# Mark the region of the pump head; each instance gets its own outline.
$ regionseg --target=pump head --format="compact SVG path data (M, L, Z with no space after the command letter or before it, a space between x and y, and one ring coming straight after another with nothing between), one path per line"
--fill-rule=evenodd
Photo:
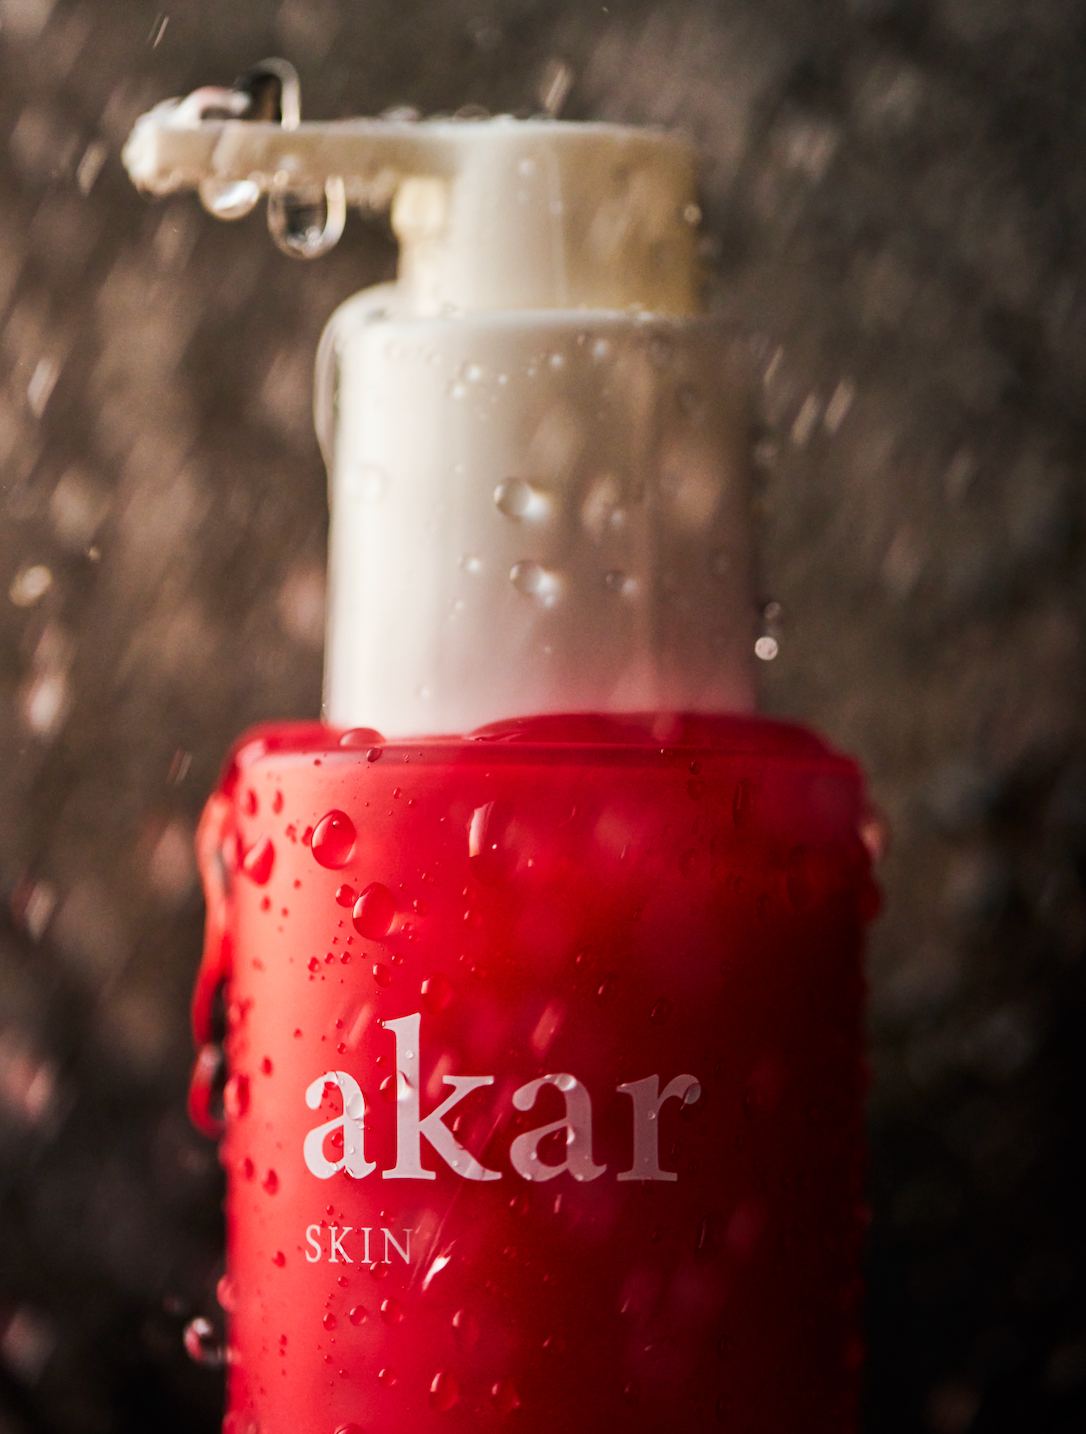
M342 235L347 207L390 211L400 248L400 288L405 312L570 309L642 310L669 316L698 313L696 158L690 146L672 134L610 124L515 118L413 120L388 118L302 123L297 75L286 62L270 60L253 68L230 89L205 87L182 100L165 100L138 121L124 150L123 159L136 186L157 196L194 187L208 211L220 219L241 219L267 194L269 227L276 242L290 256L309 260L329 251Z

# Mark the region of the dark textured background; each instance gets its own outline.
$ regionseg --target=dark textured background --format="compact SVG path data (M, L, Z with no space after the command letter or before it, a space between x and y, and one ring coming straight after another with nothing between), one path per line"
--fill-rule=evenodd
M222 1389L180 1351L185 1320L212 1309L220 1240L215 1152L185 1126L186 1004L201 935L191 832L231 736L255 719L318 713L325 511L308 395L316 337L337 301L393 272L390 236L353 219L335 254L313 265L292 264L269 243L261 210L233 227L214 223L190 197L150 206L129 187L117 151L136 116L163 97L232 78L268 53L295 61L311 119L413 105L531 113L560 63L572 79L564 115L681 126L705 151L705 244L714 306L749 331L763 381L765 432L757 454L763 538L762 585L780 655L764 669L767 706L815 723L861 757L896 833L870 962L873 1065L868 1430L1078 1431L1086 1426L1086 1270L1083 1100L1086 1095L1086 710L1083 705L1083 404L1086 399L1086 14L1079 0L612 0L180 0L0 0L0 879L7 914L0 935L0 1433L212 1430Z

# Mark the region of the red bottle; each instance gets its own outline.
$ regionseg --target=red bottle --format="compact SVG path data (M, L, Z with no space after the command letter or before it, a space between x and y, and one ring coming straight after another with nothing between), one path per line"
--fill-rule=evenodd
M224 1161L228 1174L229 1430L281 1434L643 1430L844 1431L857 1428L863 1161L862 935L876 900L859 831L864 801L857 769L802 729L750 716L754 646L745 494L746 404L728 336L695 313L693 160L674 139L611 127L514 122L297 126L203 119L201 105L234 114L237 99L203 90L203 100L146 117L126 153L133 174L152 190L196 182L212 210L287 173L298 195L271 181L273 232L314 204L306 185L326 184L323 219L293 237L316 253L335 230L335 204L384 178L403 251L400 283L352 299L330 324L319 364L317 417L332 477L327 725L265 726L240 740L199 837L209 922L193 1017L201 1051L193 1087L193 1114L211 1129L212 1004L223 987L227 1009Z

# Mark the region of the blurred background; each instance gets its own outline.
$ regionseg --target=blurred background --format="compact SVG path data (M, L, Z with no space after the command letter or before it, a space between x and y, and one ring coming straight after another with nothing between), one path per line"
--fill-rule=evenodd
M150 204L129 186L118 152L136 116L164 97L231 81L259 58L282 54L301 71L304 116L325 119L409 104L425 114L464 107L676 126L705 154L703 243L712 307L747 333L763 414L755 468L761 522L766 708L815 724L862 759L895 838L882 872L888 906L871 942L872 1156L867 1429L875 1432L1078 1431L1086 1427L1086 902L1086 722L1083 621L1086 409L1086 11L1073 0L238 0L0 0L0 1353L0 1434L214 1430L222 1373L190 1362L181 1348L185 1323L212 1310L222 1252L216 1151L186 1126L187 1002L203 915L192 854L193 827L231 738L254 720L319 713L326 517L323 472L310 425L310 377L319 331L337 302L394 272L391 234L353 217L332 256L307 266L277 252L259 210L235 226L213 222L191 196Z

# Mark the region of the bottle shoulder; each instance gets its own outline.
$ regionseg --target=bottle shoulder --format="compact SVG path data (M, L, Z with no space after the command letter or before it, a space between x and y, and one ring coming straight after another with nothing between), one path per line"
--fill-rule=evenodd
M384 759L492 766L554 764L637 766L688 765L708 756L762 765L776 763L821 768L858 783L861 778L856 764L803 724L769 717L742 714L656 713L605 714L579 713L512 719L488 725L466 734L435 734L387 739L373 728L338 729L318 722L291 721L261 724L244 733L233 745L224 768L224 785L231 776L271 760L316 763L373 762Z

